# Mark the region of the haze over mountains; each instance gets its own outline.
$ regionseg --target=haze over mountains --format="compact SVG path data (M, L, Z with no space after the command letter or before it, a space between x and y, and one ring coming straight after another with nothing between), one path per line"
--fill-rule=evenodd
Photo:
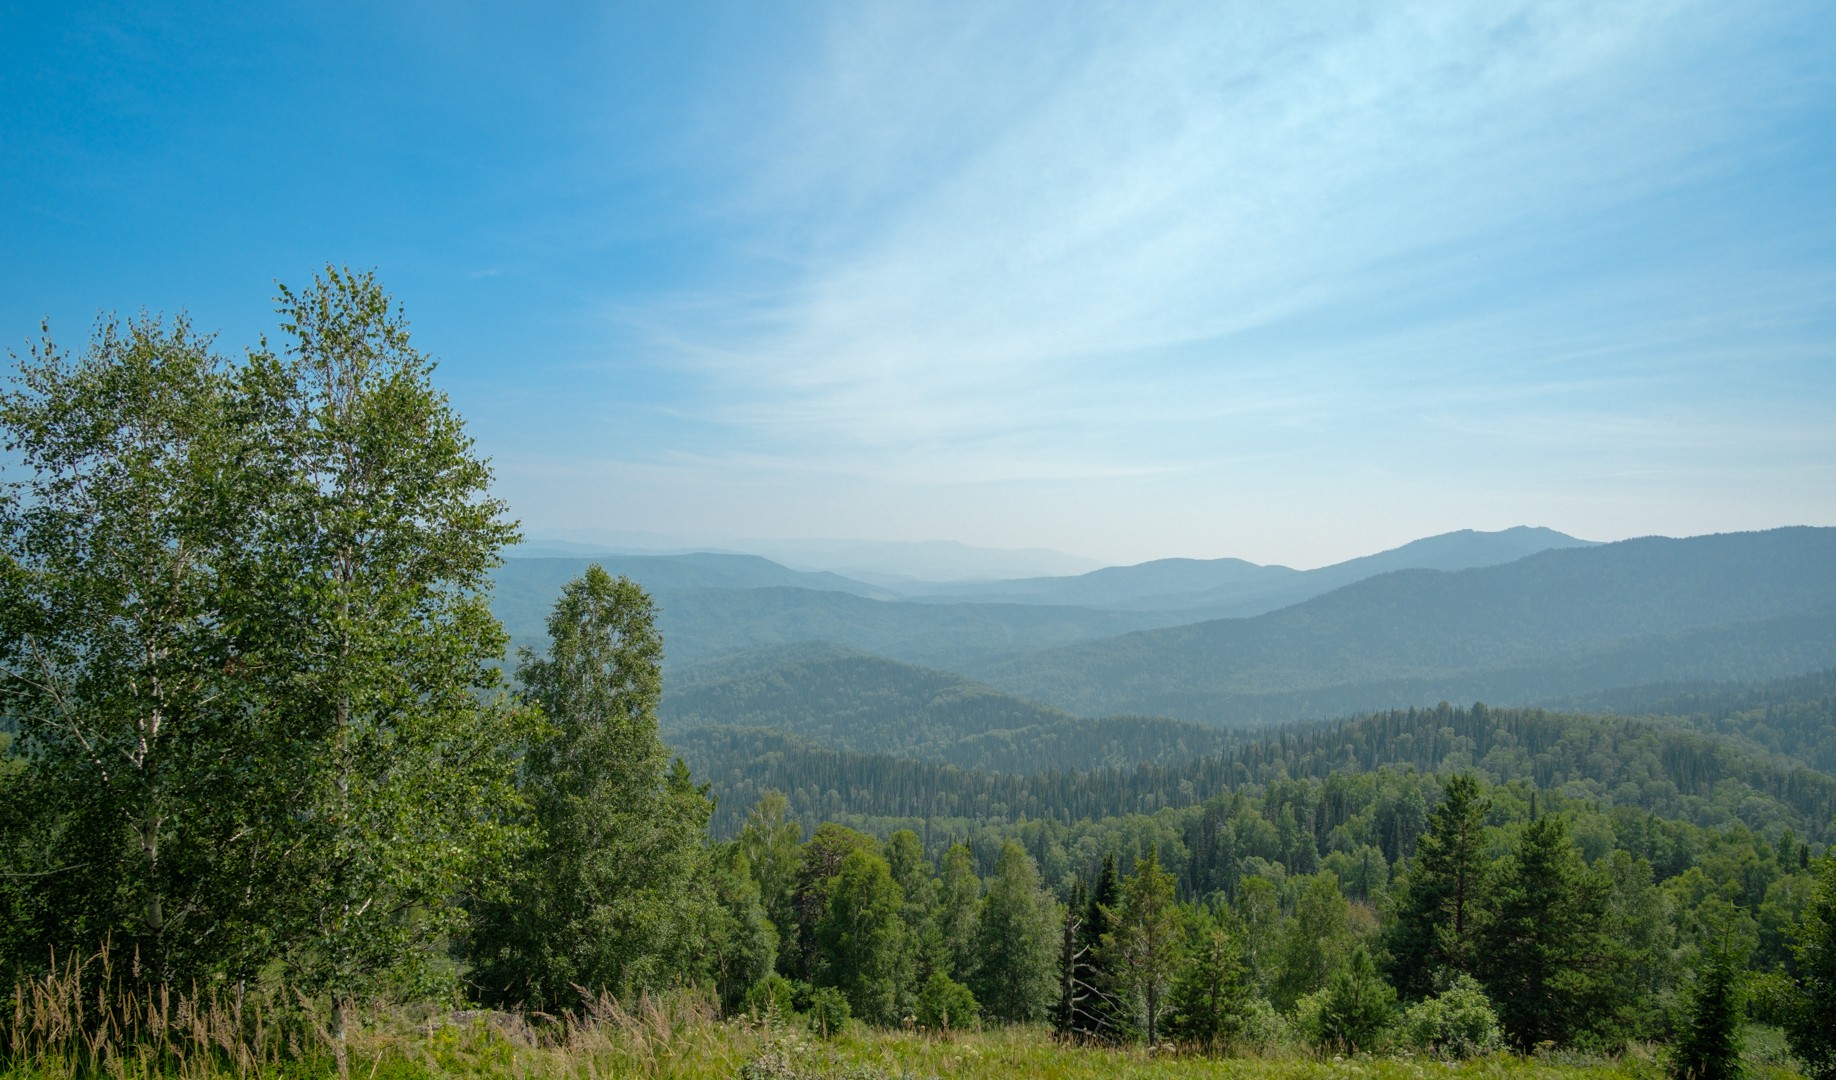
M760 557L709 553L600 557L608 570L638 579L657 598L669 661L664 722L679 731L710 724L767 727L849 751L894 752L968 766L1026 768L1024 747L1059 746L1048 757L1061 767L1172 759L1217 745L1197 732L1343 715L1360 710L1482 700L1495 705L1543 705L1659 682L1775 679L1836 666L1836 529L1802 528L1679 539L1651 538L1596 545L1544 528L1433 536L1386 552L1307 572L1234 560L1165 560L1074 575L971 583L867 582L829 571L796 570ZM542 619L560 584L581 571L586 558L511 558L498 574L498 609L516 641L539 645ZM1177 722L1146 735L1145 716Z

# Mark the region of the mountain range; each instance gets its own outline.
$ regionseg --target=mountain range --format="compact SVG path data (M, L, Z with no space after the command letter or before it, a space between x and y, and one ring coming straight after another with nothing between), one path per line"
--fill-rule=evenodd
M600 562L645 584L657 599L669 663L664 720L680 729L703 724L761 724L862 752L884 750L994 768L1003 751L952 741L1108 718L1162 718L1224 729L1448 700L1527 705L1571 700L1650 683L1771 679L1836 665L1836 529L1796 528L1680 539L1650 538L1595 545L1543 528L1452 533L1310 572L1227 560L1165 560L1071 576L981 583L875 584L827 571L795 570L759 557L715 554L606 557ZM540 647L545 611L562 583L586 566L584 558L509 559L498 574L497 608L516 641ZM865 731L870 726L905 726L896 736ZM1216 619L1219 607L1256 613Z

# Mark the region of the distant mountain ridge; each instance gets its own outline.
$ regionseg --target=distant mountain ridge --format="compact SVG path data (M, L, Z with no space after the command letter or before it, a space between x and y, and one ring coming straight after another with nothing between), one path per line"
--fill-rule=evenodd
M1495 532L1464 530L1423 538L1389 550L1306 571L1278 565L1260 565L1239 559L1162 559L1132 566L1104 568L1073 577L1035 578L986 583L968 588L937 588L913 593L940 602L1053 603L1124 610L1185 611L1194 620L1250 616L1298 603L1371 576L1403 569L1453 571L1507 563L1546 550L1592 546L1596 544L1546 528L1521 526Z
M1312 571L1260 566L1240 560L1166 559L1130 567L1111 567L1072 577L1030 578L972 586L880 578L872 583L832 572L796 570L760 556L713 552L639 555L569 553L580 547L549 541L553 555L512 554L496 573L495 609L516 643L538 647L545 638L545 619L560 588L592 562L637 581L658 600L671 668L730 652L784 643L827 641L909 662L955 669L1046 647L1100 639L1131 631L1184 624L1231 614L1254 613L1308 598L1339 583L1401 565L1452 568L1513 558L1534 547L1585 544L1547 529L1519 529L1493 533L1458 532L1420 540L1391 551ZM938 590L967 590L953 597Z
M1216 729L1162 718L1119 717L1091 720L1012 696L954 674L903 664L826 644L803 644L762 649L689 666L668 680L659 717L667 733L706 727L745 727L767 729L845 751L881 753L997 771L1037 771L1042 768L1087 769L1144 762L1171 763L1222 749L1230 738Z
M1783 664L1752 663L1730 677L1767 679L1836 663L1836 529L1799 528L1683 539L1649 538L1583 548L1547 550L1511 563L1456 571L1403 570L1364 579L1307 602L1255 617L1155 629L993 661L967 673L1008 691L1084 714L1143 713L1214 723L1245 723L1244 710L1233 706L1287 695L1337 702L1343 689L1365 693L1408 686L1432 693L1518 671L1519 701L1679 677L1673 654L1685 665L1714 661L1719 650L1778 652ZM1582 673L1552 691L1525 685L1539 672ZM1404 700L1365 699L1358 709L1422 703L1414 694Z

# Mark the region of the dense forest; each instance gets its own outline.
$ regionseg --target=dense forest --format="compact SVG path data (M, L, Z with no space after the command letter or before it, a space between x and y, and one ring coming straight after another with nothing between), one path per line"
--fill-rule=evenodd
M681 752L730 804L749 805L767 788L791 793L798 813L810 821L846 810L884 817L1079 820L1189 806L1254 785L1289 779L1323 782L1335 774L1404 770L1425 775L1471 768L1495 783L1518 781L1572 798L1628 807L1705 826L1739 823L1762 830L1786 827L1825 841L1836 811L1836 780L1814 769L1667 721L1475 706L1386 712L1244 739L1224 751L1174 764L1020 773L965 769L894 756L833 750L777 731L747 728L701 728L676 737ZM1008 757L1050 753L1050 737L1022 729L988 738L1043 739L1048 745L1016 747ZM1160 730L1153 721L1142 721L1140 738L1150 742ZM723 811L716 828L729 830L738 819ZM1311 828L1323 842L1333 823ZM1109 727L1126 730L1132 721L1117 719Z
M366 1003L460 1000L545 1024L658 994L698 995L720 1013L815 1029L1036 1025L1075 1045L1167 1044L1205 1056L1304 1046L1322 1055L1401 1051L1446 1057L1661 1043L1677 1076L1722 1075L1749 1021L1785 1033L1799 1068L1836 1075L1836 780L1817 768L1830 754L1830 672L1757 687L1658 687L1570 712L1441 703L1237 734L1149 716L1089 720L952 676L823 646L727 660L683 680L664 743L664 641L656 598L596 564L556 584L537 647L505 663L506 634L487 604L492 568L517 532L399 313L371 277L331 270L281 303L283 347L228 361L182 320L105 323L80 356L44 342L0 399L0 423L19 462L1 496L0 632L6 737L0 771L0 962L17 988L7 1047L43 1029L42 987L90 978L99 1004L70 1023L110 1025L115 1001L207 992L324 1005L333 1046ZM1392 656L1443 654L1485 627L1511 623L1509 660L1556 624L1609 623L1641 634L1815 614L1823 593L1767 585L1783 562L1827 566L1827 534L1784 532L1764 573L1734 556L1738 542L1624 548L1584 579L1593 607L1565 615L1547 600L1580 547L1460 572L1495 592L1495 610L1455 611L1445 591L1435 635L1397 634ZM1314 622L1403 587L1412 573L1370 578L1296 613L1227 630L1244 654L1276 657ZM1681 602L1636 584L1706 550L1722 575ZM1211 629L1197 628L1094 663L1084 679L1134 662L1134 683Z

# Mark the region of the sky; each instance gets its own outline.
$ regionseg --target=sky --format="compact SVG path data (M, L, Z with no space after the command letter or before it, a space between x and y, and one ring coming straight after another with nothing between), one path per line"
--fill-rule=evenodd
M1836 523L1836 4L1812 2L1160 3L997 2L88 4L0 2L0 344L22 353L46 319L60 344L80 348L100 312L186 312L232 353L274 333L276 281L299 287L328 263L374 270L405 310L528 535L575 538L646 532L704 545L749 538L831 537L1056 549L1103 562L1230 556L1307 568L1453 529L1543 525L1593 540Z

